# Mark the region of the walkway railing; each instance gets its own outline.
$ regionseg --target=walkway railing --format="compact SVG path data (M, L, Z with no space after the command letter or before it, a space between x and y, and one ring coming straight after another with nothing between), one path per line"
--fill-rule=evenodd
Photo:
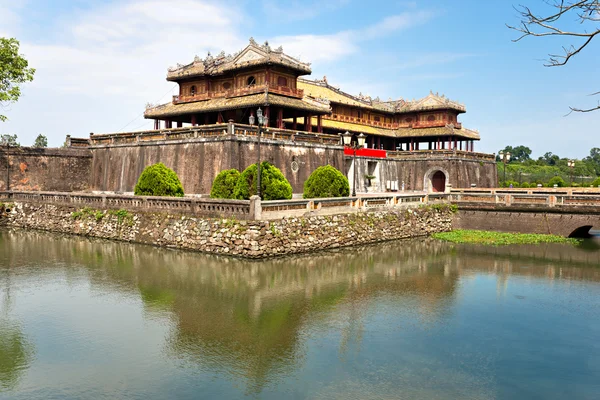
M0 201L7 202L17 201L22 202L42 203L80 207L89 207L95 209L121 209L186 214L202 217L233 218L246 220L273 219L311 215L329 215L350 213L377 209L410 206L417 206L423 204L448 203L448 194L428 194L413 193L373 196L360 196L335 198L282 200L274 201L261 201L257 198L249 200L232 200L186 197L182 198L170 197L158 197L106 194L10 191L0 193Z
M545 206L550 207L573 206L589 206L600 207L600 191L582 191L573 189L561 191L519 191L515 192L497 189L493 190L487 189L476 190L453 190L448 197L449 201L456 204L485 205L520 206Z

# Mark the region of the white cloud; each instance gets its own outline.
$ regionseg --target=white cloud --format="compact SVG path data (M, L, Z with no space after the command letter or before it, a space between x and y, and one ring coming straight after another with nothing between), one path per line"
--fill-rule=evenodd
M374 24L361 29L348 30L328 35L304 35L282 36L274 38L273 42L284 46L284 50L289 54L310 62L330 62L355 53L360 49L360 45L366 41L384 37L393 33L426 23L436 15L429 11L411 11L389 16Z

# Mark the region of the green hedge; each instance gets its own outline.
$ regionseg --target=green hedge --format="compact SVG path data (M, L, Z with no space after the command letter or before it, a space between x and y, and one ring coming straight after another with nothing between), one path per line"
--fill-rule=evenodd
M240 172L235 169L228 169L220 172L215 178L213 182L210 194L210 198L230 199L234 199L234 190L238 180L240 176Z
M304 184L304 198L316 198L339 197L349 196L350 191L348 179L337 169L329 165L317 168L310 176Z
M595 187L596 187L600 186L600 177L596 179L590 184Z
M565 187L568 185L567 184L564 180L564 179L559 176L555 176L549 180L547 186L551 188L555 185L556 185L559 187Z
M261 163L261 200L271 200L292 199L292 188L289 182L285 177L280 170L270 163L266 161ZM237 199L247 199L256 194L256 190L257 168L256 164L252 164L242 172L237 182L234 190L233 197Z
M154 196L162 196L183 197L184 195L183 187L176 173L161 163L159 163L146 167L140 176L134 190L135 195Z

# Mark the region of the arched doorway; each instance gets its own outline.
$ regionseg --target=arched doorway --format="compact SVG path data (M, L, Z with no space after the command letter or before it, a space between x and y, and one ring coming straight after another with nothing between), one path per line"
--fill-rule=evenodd
M433 174L431 179L432 185L432 191L435 192L445 192L446 186L446 178L445 174L441 171L438 170Z

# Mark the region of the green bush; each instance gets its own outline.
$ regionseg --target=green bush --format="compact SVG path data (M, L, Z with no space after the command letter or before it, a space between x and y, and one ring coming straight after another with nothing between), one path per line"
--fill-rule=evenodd
M261 199L266 200L292 199L292 188L289 182L281 172L281 171L269 162L266 161L261 163ZM256 194L256 181L257 169L256 164L252 164L242 172L237 182L234 190L233 197L237 199L247 199Z
M596 187L600 186L600 177L598 177L598 178L594 180L591 184L592 186Z
M556 185L559 187L566 187L567 185L565 181L559 176L555 176L549 180L547 186L551 188L552 187L555 185Z
M235 169L228 169L220 172L215 178L213 182L210 194L210 198L230 199L234 199L233 195L236 184L240 176L240 172Z
M516 188L520 186L518 182L510 180L506 180L508 181L502 182L501 186L507 188L509 188L512 183L512 185L513 188Z
M524 182L522 183L521 183L520 187L522 188L526 188L535 187L535 185L534 183L532 187L528 182Z
M343 197L348 196L350 192L348 179L337 169L329 165L320 167L313 171L307 180L304 184L304 191L303 198L309 198Z
M134 190L135 195L156 196L162 196L183 197L184 193L182 185L176 173L161 163L159 163L146 167L140 176Z

